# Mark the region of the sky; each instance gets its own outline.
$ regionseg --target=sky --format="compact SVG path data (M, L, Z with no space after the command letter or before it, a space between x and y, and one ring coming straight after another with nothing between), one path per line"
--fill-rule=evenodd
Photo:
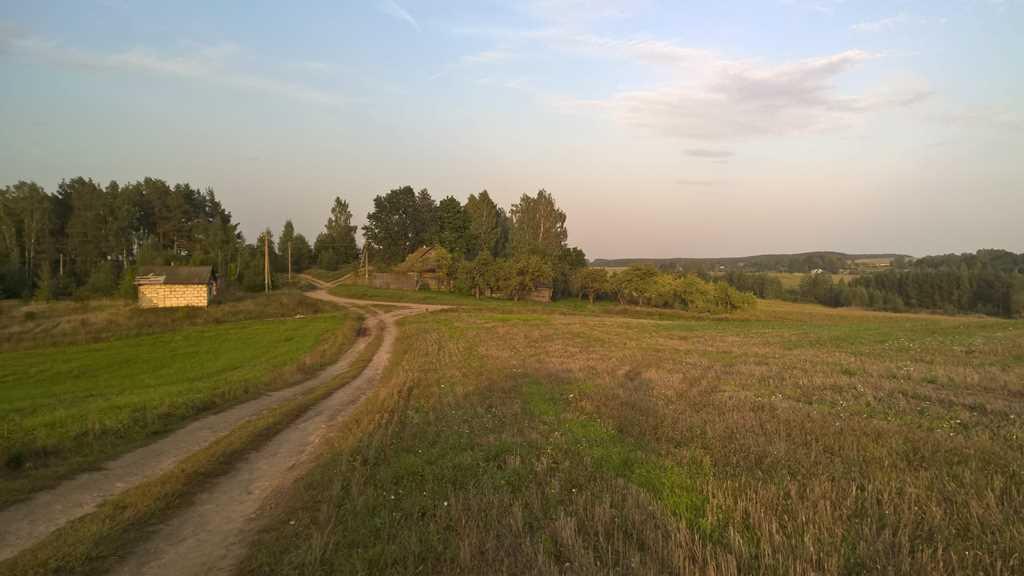
M437 2L405 0L337 2L77 0L64 2L0 0L0 185L33 179L52 192L62 179L82 175L104 183L153 177L214 188L250 240L267 225L277 232L288 218L311 240L322 229L335 195L347 199L360 225L377 194L406 185L461 199L485 189L506 208L522 195L546 188L568 214L569 241L592 257L707 257L818 250L928 254L999 248L1024 250L1024 0L769 0L754 2L551 0Z

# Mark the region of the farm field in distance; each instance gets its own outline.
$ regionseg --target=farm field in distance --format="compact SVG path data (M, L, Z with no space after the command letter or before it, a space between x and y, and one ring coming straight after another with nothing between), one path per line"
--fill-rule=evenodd
M769 272L765 275L776 277L781 281L783 289L788 290L798 290L800 286L800 282L807 275L800 273L774 272ZM841 280L849 282L858 276L854 274L831 274L832 279L837 282Z
M20 348L0 352L0 443L0 506L6 505L66 477L107 460L175 428L192 418L295 382L336 357L354 341L359 315L327 306L295 293L229 303L210 310L140 310L115 304L79 305L39 305L5 311L10 322L3 330L19 335Z
M549 307L462 299L460 308L403 320L395 357L379 388L338 431L324 459L268 509L270 516L241 569L256 574L412 573L577 574L612 573L895 573L940 574L1021 572L1024 541L1024 323L999 319L883 313L763 300L756 308L722 317L669 311L650 317L621 315L615 306L559 303ZM361 297L386 300L387 292L358 287ZM430 293L409 293L411 298L442 298Z

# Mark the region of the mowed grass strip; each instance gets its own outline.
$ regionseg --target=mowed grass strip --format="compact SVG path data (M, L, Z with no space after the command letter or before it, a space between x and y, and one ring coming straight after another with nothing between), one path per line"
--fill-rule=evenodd
M210 482L230 471L233 464L268 441L300 417L313 406L353 380L365 369L380 346L383 336L378 332L346 370L328 382L272 408L244 422L209 445L191 455L162 475L128 490L106 501L95 511L70 522L37 544L0 564L0 576L88 576L108 573L120 558L124 557L147 536L147 528L157 525L188 504Z
M250 574L427 573L503 574L714 573L722 574L1017 573L1024 571L1024 451L1024 323L994 319L889 314L767 302L756 311L729 318L685 316L656 321L519 306L481 310L469 307L404 320L393 364L377 391L345 426L327 457L276 504L241 571Z
M0 354L0 506L6 505L72 474L98 464L177 427L189 419L298 381L340 355L354 340L359 318L342 312L312 317L251 321L206 326L94 344L73 345Z

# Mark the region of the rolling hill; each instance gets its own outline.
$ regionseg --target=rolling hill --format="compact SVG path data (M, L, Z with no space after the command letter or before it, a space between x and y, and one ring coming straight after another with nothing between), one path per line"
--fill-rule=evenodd
M613 268L641 265L652 265L664 268L707 269L741 269L749 271L794 271L798 272L821 268L825 269L851 267L851 263L858 263L864 267L883 267L897 257L912 259L911 256L898 254L859 254L828 251L815 251L811 252L788 254L767 254L737 257L697 258L678 257L674 258L642 258L596 259L591 262L591 266Z

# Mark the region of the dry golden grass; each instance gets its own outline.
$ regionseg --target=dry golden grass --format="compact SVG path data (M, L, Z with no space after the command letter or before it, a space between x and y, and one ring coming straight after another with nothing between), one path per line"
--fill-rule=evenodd
M660 320L543 312L538 308L464 309L409 319L404 325L395 364L377 393L339 434L332 454L274 507L275 519L260 536L243 570L259 574L407 573L518 574L698 574L1021 573L1024 569L1024 366L1024 323L992 319L890 314L766 301L756 310L727 318L686 315Z

